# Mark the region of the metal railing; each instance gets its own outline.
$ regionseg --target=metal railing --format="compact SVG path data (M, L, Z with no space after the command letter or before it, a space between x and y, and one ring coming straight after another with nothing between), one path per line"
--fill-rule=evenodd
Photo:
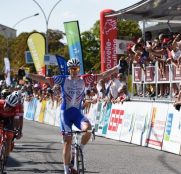
M173 89L179 88L177 86L181 81L181 66L177 67L173 65L166 65L163 73L156 62L154 66L153 64L146 65L144 70L142 69L140 65L132 65L132 90L131 99L134 100L149 100L151 99L161 101L171 102L176 99L173 96ZM163 90L168 91L169 95L165 96L159 96L159 90L162 90L163 87ZM154 88L152 96L151 95L147 95L147 89L148 85L152 87L152 89ZM141 95L138 94L140 92L143 94ZM135 89L135 86L137 86L137 89ZM133 93L138 93L136 95Z

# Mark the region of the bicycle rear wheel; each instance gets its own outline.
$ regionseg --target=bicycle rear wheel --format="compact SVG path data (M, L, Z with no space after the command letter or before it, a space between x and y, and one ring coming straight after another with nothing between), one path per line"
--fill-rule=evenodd
M75 147L77 148L76 159L76 163L77 173L80 174L84 174L84 160L82 151L80 147L80 146Z
M6 164L7 157L6 156L6 148L7 148L5 143L3 143L0 147L0 173L3 174L4 172L4 168Z

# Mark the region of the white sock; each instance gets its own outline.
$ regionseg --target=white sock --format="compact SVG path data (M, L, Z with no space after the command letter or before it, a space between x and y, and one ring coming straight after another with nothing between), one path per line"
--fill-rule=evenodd
M70 174L69 171L69 165L64 165L64 174Z

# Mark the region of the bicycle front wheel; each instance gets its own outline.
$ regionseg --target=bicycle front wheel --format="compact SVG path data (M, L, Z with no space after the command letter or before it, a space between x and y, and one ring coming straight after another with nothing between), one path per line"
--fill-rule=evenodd
M76 158L77 170L78 174L84 174L84 160L83 153L79 145L77 148Z
M4 172L4 168L6 164L7 157L6 156L6 148L7 148L5 143L3 143L0 147L0 173L3 174Z

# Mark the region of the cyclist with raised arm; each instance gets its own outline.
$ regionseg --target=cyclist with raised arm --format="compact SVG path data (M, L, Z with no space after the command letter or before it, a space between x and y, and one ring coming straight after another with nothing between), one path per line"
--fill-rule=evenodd
M73 124L78 128L84 131L91 130L91 125L89 121L81 112L81 104L84 97L84 95L85 87L91 83L107 77L114 73L118 73L119 69L119 65L115 67L100 74L91 74L79 75L80 71L80 63L78 59L76 58L71 58L67 63L68 68L69 72L70 75L59 75L51 77L45 77L40 75L34 74L27 74L27 77L32 79L33 80L50 84L52 86L55 84L59 84L61 87L62 98L62 102L60 108L61 109L60 114L60 129L63 134L64 143L63 152L63 156L64 170L65 174L70 174L69 165L70 165L71 151L71 147L72 137L70 133L72 129L72 124ZM88 142L91 136L91 132L87 132L82 136L81 143L81 147L83 150L84 145Z
M6 99L0 99L0 121L4 121L3 122L4 127L8 130L18 130L17 132L16 139L20 139L22 135L23 119L23 105L19 103L19 97L17 93L18 92L13 92L13 93L7 96ZM8 156L12 149L11 145L12 139L8 138L7 141L7 147L6 156Z

